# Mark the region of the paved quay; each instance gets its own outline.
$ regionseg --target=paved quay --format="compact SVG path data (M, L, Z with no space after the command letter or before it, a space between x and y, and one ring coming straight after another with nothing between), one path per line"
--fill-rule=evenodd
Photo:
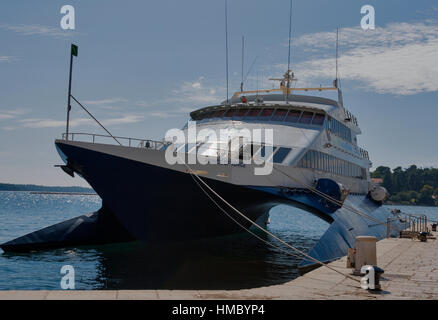
M303 299L337 300L341 299L350 300L365 299L369 300L392 299L438 299L438 240L429 239L425 242L410 239L390 238L381 240L377 244L377 265L385 270L381 281L382 291L378 293L373 293L360 288L360 283L327 268L321 267L285 284L241 290L141 290L65 291L0 291L0 299L35 299L42 300L65 299L95 299L100 300L113 299L174 299L178 300L195 299ZM340 271L345 275L351 275L352 269L346 269L346 257L330 263L330 266ZM437 238L438 232L433 232L433 236Z

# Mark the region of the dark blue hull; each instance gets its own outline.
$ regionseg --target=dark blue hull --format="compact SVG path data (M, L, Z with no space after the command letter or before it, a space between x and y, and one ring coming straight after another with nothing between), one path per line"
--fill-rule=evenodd
M103 201L103 205L111 211L132 236L139 240L155 242L178 241L220 236L243 231L240 227L223 213L202 191L189 174L85 149L57 142L57 146L68 159L72 159L75 167L79 168L81 174L99 195ZM269 210L278 203L278 197L265 192L208 179L207 183L217 192L237 208L243 211L252 220L262 223L266 221ZM248 222L227 208L228 212L245 227L251 227Z

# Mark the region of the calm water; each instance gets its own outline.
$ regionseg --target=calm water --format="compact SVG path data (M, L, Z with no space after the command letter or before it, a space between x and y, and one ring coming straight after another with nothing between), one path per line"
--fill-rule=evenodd
M249 235L240 235L215 239L162 246L153 246L141 243L129 243L59 249L26 254L7 254L0 251L0 290L11 289L60 289L61 267L67 264L74 266L76 278L76 289L179 289L231 289L255 287L281 283L291 280L298 275L296 268L299 260L265 244ZM0 192L0 242L4 242L38 229L100 208L100 198L95 196L41 195L24 192ZM301 210L284 206L279 206L271 210L271 222L268 226L269 230L290 244L307 251L315 244L328 227L327 223ZM398 207L406 212L427 214L431 219L438 220L438 209L423 207Z

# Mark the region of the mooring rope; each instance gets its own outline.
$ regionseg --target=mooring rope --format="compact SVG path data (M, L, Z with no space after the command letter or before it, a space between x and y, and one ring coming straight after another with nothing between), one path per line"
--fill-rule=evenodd
M275 239L289 248L314 262L331 270L343 276L355 281L360 282L360 280L353 277L345 274L337 270L325 263L314 258L307 254L284 241L276 236L253 221L242 213L232 205L228 202L215 191L204 181L186 164L184 164L188 169L191 175L197 178L199 182L200 182L209 190L220 199L228 206L234 211L254 226ZM206 191L201 188L204 192Z
M205 190L194 177L192 173L190 175L194 181L198 186L207 196L216 206L232 220L243 229L255 237L274 248L280 250L284 253L293 256L297 258L302 259L302 257L295 254L289 252L260 237L249 229L244 226L236 220L230 215L226 211L226 210L221 207L213 198L209 193L205 191Z

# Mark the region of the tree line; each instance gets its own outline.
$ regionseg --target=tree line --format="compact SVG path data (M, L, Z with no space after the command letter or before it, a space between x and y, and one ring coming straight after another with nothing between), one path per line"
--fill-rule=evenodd
M28 191L51 192L56 192L87 193L94 193L94 190L89 188L74 186L70 187L54 186L46 186L26 184L16 184L0 183L0 191Z
M392 170L388 167L381 166L377 167L375 171L370 173L372 178L379 178L383 179L382 186L386 188L390 195L387 203L414 205L421 205L434 206L438 205L438 168L419 168L415 165L412 165L408 168L404 169L401 167L397 167Z

